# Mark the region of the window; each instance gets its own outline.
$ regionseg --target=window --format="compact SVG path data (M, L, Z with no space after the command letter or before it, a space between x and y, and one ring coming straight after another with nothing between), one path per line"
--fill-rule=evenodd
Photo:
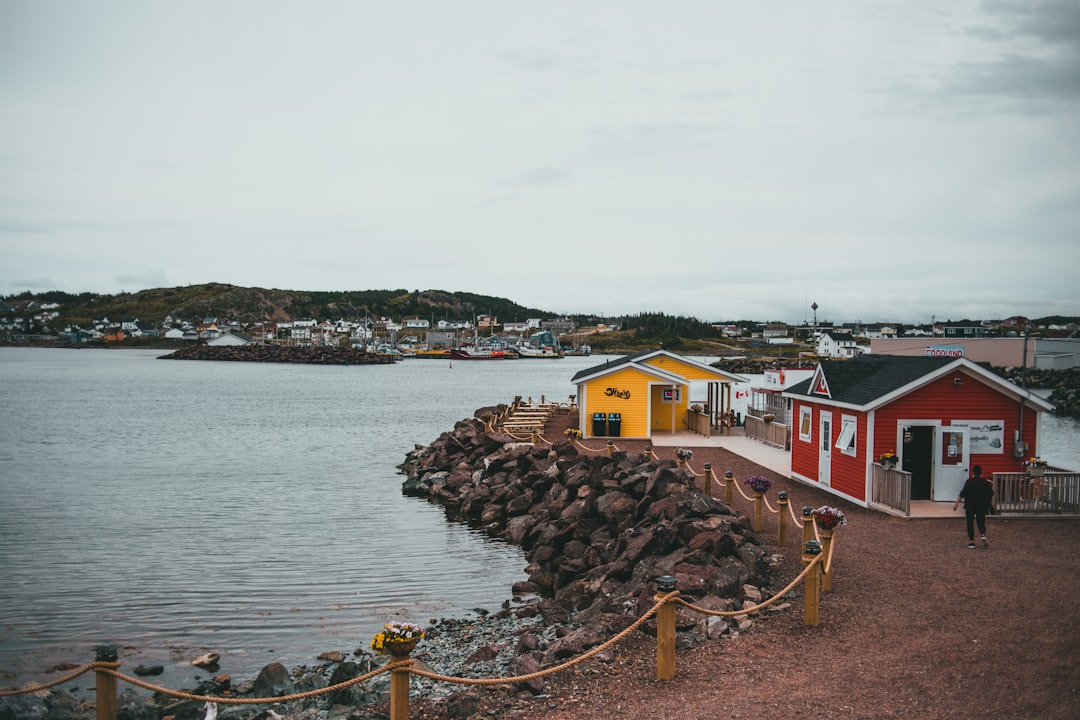
M842 427L835 445L844 454L853 456L856 455L856 438L857 422L855 418L851 416L843 416L842 421Z
M807 442L811 442L812 424L812 408L807 406L800 406L800 413L799 434L800 440Z

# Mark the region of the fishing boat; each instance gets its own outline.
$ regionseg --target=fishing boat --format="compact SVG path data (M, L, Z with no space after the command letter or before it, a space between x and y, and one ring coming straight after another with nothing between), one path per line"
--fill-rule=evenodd
M488 346L463 346L449 351L449 357L453 359L466 360L503 360L508 359L508 355L506 351L500 348L495 348Z
M563 351L566 356L591 356L591 346L587 344L582 344L571 349Z
M519 357L523 359L545 358L550 359L559 359L564 356L559 350L549 345L536 347L526 344L517 346L516 351Z

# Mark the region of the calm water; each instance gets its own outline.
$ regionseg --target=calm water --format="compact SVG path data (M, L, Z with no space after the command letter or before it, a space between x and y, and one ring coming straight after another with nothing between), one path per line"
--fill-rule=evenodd
M45 678L44 669L59 662L89 662L98 643L116 643L127 670L140 663L166 665L162 685L186 687L194 674L187 661L208 650L222 653L222 672L250 678L266 663L312 664L319 652L360 648L387 620L466 616L475 608L496 609L524 573L521 551L446 520L441 508L401 495L397 466L416 443L427 444L479 407L511 401L516 394L565 401L574 372L603 361L602 357L494 362L410 360L392 366L360 367L161 361L157 351L0 349L0 685ZM1080 470L1080 426L1073 420L1043 417L1041 454L1054 464Z
M93 660L93 645L118 643L125 666L165 663L163 683L176 687L192 673L183 663L208 650L222 653L222 671L247 678L275 659L288 667L313 662L320 652L363 647L385 621L467 616L473 608L496 609L524 575L521 551L448 521L440 508L400 493L403 478L396 468L416 443L429 443L479 407L512 401L515 394L566 401L573 373L600 361L597 357L487 363L411 360L391 366L345 367L156 360L160 351L0 349L0 674L4 684L41 675L50 664Z

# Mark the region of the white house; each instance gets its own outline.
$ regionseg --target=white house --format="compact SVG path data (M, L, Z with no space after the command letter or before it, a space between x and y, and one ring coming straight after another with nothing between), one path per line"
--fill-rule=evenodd
M823 330L819 336L816 348L816 352L819 357L832 358L855 358L859 353L855 340L850 334L840 333L833 330Z

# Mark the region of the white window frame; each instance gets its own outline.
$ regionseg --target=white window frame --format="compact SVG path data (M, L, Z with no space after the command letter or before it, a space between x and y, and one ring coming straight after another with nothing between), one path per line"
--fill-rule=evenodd
M844 454L850 456L857 456L857 433L858 425L856 416L846 415L842 415L841 420L841 429L834 447L839 450Z
M812 443L813 424L812 426L813 414L813 407L806 405L800 405L799 418L799 439L808 443ZM806 431L804 435L804 428Z

